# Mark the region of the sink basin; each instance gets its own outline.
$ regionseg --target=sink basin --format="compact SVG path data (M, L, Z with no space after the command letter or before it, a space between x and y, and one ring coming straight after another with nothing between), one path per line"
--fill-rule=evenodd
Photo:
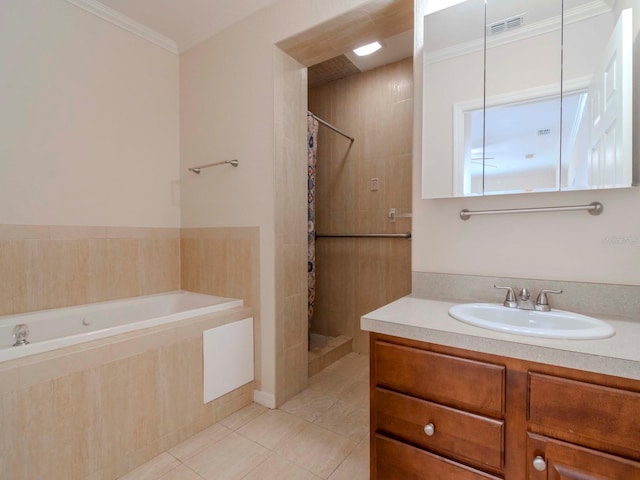
M580 314L559 310L554 310L547 312L509 308L499 304L481 303L472 303L455 305L449 309L449 315L457 320L480 327L498 331L520 335L560 339L599 339L613 336L615 332L613 328L602 320Z

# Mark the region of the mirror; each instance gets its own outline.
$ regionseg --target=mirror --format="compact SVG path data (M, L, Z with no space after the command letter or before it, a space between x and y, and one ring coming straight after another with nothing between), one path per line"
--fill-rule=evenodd
M423 158L422 198L435 198L630 187L632 183L632 49L634 38L631 7L638 8L639 0L467 0L424 17Z

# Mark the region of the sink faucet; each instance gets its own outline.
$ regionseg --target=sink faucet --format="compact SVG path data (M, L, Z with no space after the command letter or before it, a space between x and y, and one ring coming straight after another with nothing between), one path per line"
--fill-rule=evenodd
M518 296L517 304L517 308L525 310L534 310L534 305L530 298L530 294L527 288L522 288Z
M547 293L558 294L563 293L563 290L552 290L542 289L537 298L535 304L531 301L531 295L527 288L522 288L517 299L513 288L494 285L494 288L507 290L507 294L503 304L505 307L512 308L516 308L526 310L532 310L548 312L550 308L547 297Z

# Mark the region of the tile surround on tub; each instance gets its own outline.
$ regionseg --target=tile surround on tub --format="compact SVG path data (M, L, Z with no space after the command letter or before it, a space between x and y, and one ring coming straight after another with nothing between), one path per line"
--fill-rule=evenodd
M176 290L180 288L180 228L170 228L19 225L1 224L0 229L0 269L3 273L0 283L0 315L14 314L46 309Z
M413 271L412 276L412 293L416 295L463 302L502 302L505 296L504 291L494 289L493 285L511 286L517 291L524 287L530 290L532 296L537 295L540 289L562 289L564 293L550 296L549 302L552 308L596 315L621 316L640 320L640 286L590 283L580 282L501 277L424 272Z
M167 325L93 342L90 348L81 349L68 347L55 353L46 353L6 362L0 371L0 453L0 468L6 478L27 480L45 478L91 478L114 479L250 403L255 385L251 382L207 404L202 403L202 331L237 319L250 313L250 309L239 307L235 310L193 318L171 326Z

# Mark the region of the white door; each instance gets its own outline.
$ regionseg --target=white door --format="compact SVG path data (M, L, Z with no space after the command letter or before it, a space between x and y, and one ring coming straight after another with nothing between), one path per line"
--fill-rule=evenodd
M622 11L615 28L604 51L589 88L589 137L590 141L589 164L589 183L591 188L606 188L631 186L632 180L632 50L633 46L632 23L632 9L627 9Z

